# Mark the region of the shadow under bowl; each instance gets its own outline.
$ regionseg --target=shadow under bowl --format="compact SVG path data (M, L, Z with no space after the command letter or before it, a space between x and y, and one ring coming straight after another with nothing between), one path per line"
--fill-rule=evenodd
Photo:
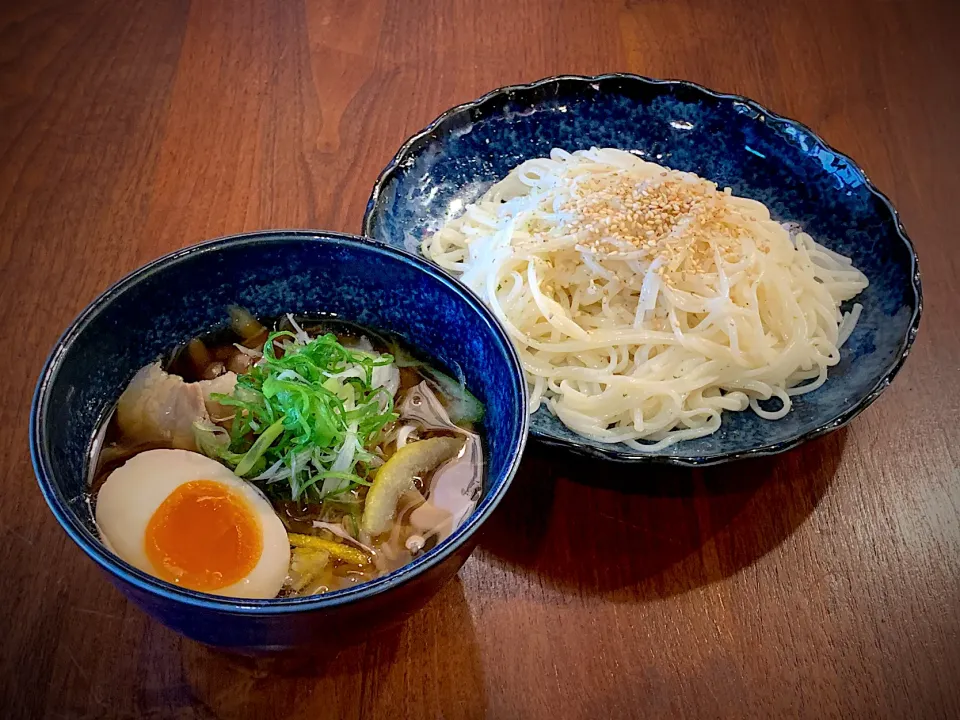
M400 620L427 601L461 567L477 543L474 535L503 497L517 469L527 433L522 370L512 345L486 308L461 285L418 258L362 238L331 233L280 231L242 235L208 242L167 255L124 278L85 309L56 344L38 382L30 418L30 443L34 467L43 495L59 523L86 554L105 570L112 582L145 611L178 632L204 643L244 651L275 650L346 642ZM88 467L93 439L135 371L173 347L225 323L229 305L240 305L261 318L289 313L335 317L399 337L424 356L446 368L460 368L470 389L485 404L484 436L487 462L484 493L474 513L445 541L397 571L352 588L304 598L253 600L224 598L183 589L147 575L112 554L101 544L93 520L88 492Z

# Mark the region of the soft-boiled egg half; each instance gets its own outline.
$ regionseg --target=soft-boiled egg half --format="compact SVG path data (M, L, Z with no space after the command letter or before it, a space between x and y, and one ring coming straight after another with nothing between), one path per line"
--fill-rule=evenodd
M290 559L290 547L286 530L267 499L256 488L210 458L187 450L161 449L139 453L109 475L98 493L95 519L108 548L124 560L146 573L184 588L225 596L241 598L274 598L279 592L287 575Z

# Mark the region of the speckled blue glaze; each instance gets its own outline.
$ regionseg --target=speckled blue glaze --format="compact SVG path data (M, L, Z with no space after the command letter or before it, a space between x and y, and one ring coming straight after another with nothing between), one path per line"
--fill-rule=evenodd
M778 453L846 423L871 403L890 382L907 355L918 328L922 302L919 272L915 253L889 200L873 187L853 161L830 148L804 125L779 117L746 98L719 94L689 83L618 74L595 77L564 76L495 91L476 101L450 110L408 141L380 176L371 195L363 225L364 234L388 244L416 251L421 240L523 160L547 155L554 146L572 151L593 146L622 148L669 167L693 172L767 205L776 219L795 221L820 242L849 257L869 277L870 287L857 299L865 306L859 324L823 388L796 399L794 411L780 421L764 421L752 413L725 413L721 429L715 435L682 443L656 454L639 453L621 445L605 445L576 436L543 408L532 417L531 433L541 440L588 454L626 461L648 459L680 465L704 465L746 456Z
M517 469L527 433L522 371L512 345L486 308L461 285L418 258L362 238L328 233L277 231L220 239L170 254L138 270L101 295L74 322L55 347L38 382L30 420L31 452L40 487L55 516L71 537L133 601L174 629L209 644L249 650L277 649L337 642L341 629L374 628L396 620L423 603L458 570L475 545L474 534L503 496ZM486 406L484 426L488 463L484 494L474 514L449 539L399 571L357 587L310 598L258 601L235 601L180 589L148 576L110 554L98 540L85 494L88 461L93 435L137 369L194 335L224 325L230 304L239 304L259 316L276 316L286 312L329 315L398 336L423 355L448 368L460 367L470 388Z

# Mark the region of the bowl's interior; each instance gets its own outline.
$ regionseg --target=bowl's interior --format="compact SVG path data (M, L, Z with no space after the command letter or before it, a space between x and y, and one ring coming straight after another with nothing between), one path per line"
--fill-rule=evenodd
M488 464L484 495L474 515L447 543L454 542L499 497L514 471L525 433L522 378L509 342L475 299L443 276L412 259L366 241L298 233L262 233L242 238L205 244L175 254L136 272L95 301L61 340L40 383L33 422L35 459L42 487L61 520L81 543L99 544L86 498L87 464L93 435L135 372L174 346L226 322L228 305L238 304L258 316L276 316L283 313L326 314L400 337L420 354L449 368L461 368L468 386L486 406L484 429Z
M764 421L751 412L725 414L721 429L714 435L682 443L655 454L661 459L684 462L709 462L765 448L772 451L848 419L873 398L900 364L917 324L919 299L912 249L900 233L893 209L850 160L829 149L804 126L780 118L743 99L713 94L690 84L654 82L631 76L609 76L601 78L561 78L503 91L450 114L410 143L395 159L374 190L364 223L367 236L415 251L421 241L523 160L547 155L554 146L572 151L593 146L622 148L669 167L695 172L741 195L765 202L776 219L795 221L821 243L849 257L869 277L870 285L857 299L864 307L858 326L842 352L842 359L823 388L797 398L794 411L779 421ZM532 418L531 431L542 437L621 457L637 456L623 445L601 445L575 435L543 408Z

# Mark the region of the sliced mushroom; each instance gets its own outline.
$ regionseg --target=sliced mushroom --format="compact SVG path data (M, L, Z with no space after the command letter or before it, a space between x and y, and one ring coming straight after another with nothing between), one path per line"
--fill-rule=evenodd
M425 534L430 535L436 533L441 541L452 533L475 508L482 491L483 458L479 436L469 432L452 423L445 409L426 382L422 382L406 393L400 407L400 416L405 421L414 421L429 430L445 430L463 435L467 439L462 449L454 458L437 468L432 477L429 487L423 489L428 501L411 513L411 523Z

